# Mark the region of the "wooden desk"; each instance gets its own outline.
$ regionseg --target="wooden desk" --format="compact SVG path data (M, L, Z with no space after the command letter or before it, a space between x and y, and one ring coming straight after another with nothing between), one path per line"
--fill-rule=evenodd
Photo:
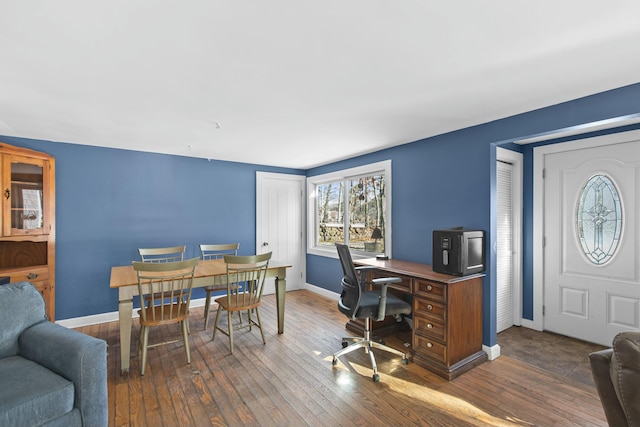
M112 267L110 279L110 288L118 288L120 337L121 355L121 372L128 372L130 365L130 352L132 317L133 297L138 295L137 276L131 265ZM193 288L203 287L209 285L226 285L226 265L222 259L200 261L196 267ZM286 285L286 270L290 265L271 260L267 272L267 278L275 278L275 285L278 326L278 333L283 333L284 325L284 309Z
M404 293L411 294L413 298L412 317L412 348L409 353L415 363L449 380L456 377L487 360L487 355L482 349L482 274L459 277L433 272L431 265L398 260L379 260L372 258L353 261L358 266L373 266L378 269L369 273L369 278L384 277L400 277L402 282L388 286Z

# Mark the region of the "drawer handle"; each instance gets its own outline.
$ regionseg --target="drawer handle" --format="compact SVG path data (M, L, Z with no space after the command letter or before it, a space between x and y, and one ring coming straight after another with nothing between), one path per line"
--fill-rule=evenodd
M27 278L31 280L35 279L40 275L37 273L32 273L34 272L27 274Z
M430 329L434 328L433 327L433 325L429 323L428 325L427 323L427 328Z
M428 310L433 310L433 306L430 304L428 304L427 307Z
M433 289L431 285L428 285L427 288L428 291L431 291Z
M432 348L433 346L433 345L430 341L428 344L427 342L427 347Z

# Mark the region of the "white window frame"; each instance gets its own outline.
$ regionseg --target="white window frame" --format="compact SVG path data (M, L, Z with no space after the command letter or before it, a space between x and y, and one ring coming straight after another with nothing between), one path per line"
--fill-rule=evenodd
M385 206L384 210L385 220L385 231L384 242L385 254L391 257L392 253L392 226L391 208L392 204L392 182L391 159L379 162L365 165L315 176L307 178L307 228L308 232L307 243L307 253L310 254L334 258L338 258L335 247L331 246L322 246L316 245L317 227L317 200L315 190L316 186L320 184L356 178L365 175L371 175L382 172L385 177ZM374 256L374 254L361 251L356 251L352 250L352 258L365 258ZM345 215L346 219L350 215Z

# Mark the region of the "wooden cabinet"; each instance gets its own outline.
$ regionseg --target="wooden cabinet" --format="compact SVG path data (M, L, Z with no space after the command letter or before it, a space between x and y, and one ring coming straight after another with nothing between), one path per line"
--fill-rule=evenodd
M393 289L411 295L413 300L412 313L412 348L409 354L413 362L449 380L456 377L488 359L482 348L482 274L460 277L433 272L432 266L400 260L386 260L366 259L355 261L356 265L376 266L377 270L370 273L370 277L402 277L402 282Z
M0 143L0 196L1 200L0 219L0 277L10 277L10 282L29 281L42 293L45 300L47 316L51 321L55 321L55 159L48 154Z
M488 358L482 349L482 277L461 278L452 276L448 281L427 280L420 278L414 278L413 303L413 358L415 362L448 379L452 379Z

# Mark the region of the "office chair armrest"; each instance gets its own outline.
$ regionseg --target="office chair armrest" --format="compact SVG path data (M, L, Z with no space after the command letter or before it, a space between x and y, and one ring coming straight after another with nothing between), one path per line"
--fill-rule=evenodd
M372 279L372 283L376 285L382 285L386 290L386 285L393 283L397 283L402 282L402 279L398 277L383 277L385 278L380 278Z
M379 304L378 315L375 321L383 321L386 315L387 289L388 285L394 283L398 283L402 281L402 278L393 277L382 278L372 279L372 283L377 286L381 286L380 299Z

